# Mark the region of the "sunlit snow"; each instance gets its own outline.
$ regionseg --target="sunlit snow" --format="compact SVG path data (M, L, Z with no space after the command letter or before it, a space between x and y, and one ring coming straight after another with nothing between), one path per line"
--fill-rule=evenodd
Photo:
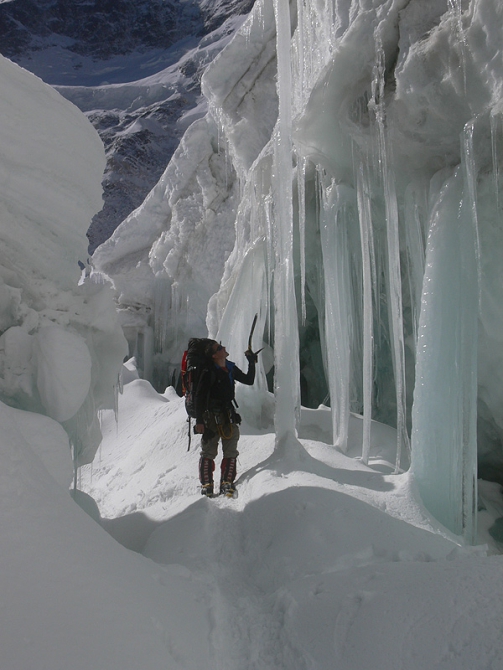
M196 668L200 658L208 668L231 670L242 667L256 670L317 668L399 670L498 668L503 658L500 625L503 609L500 555L487 556L488 546L461 548L445 529L441 529L418 502L410 475L392 475L396 432L383 424L374 424L368 467L354 457L361 449L363 421L355 415L350 416L347 457L330 446L331 423L329 409L303 410L299 429L306 454L293 471L287 459L274 457L275 436L271 429L259 431L244 423L238 462L238 499L202 499L197 482L198 448L194 440L189 452L184 404L171 387L158 395L146 381L137 379L126 384L120 402L118 426L112 411L103 416L104 443L93 464L81 469L80 484L99 503L104 528L123 545L153 560L163 586L174 584L186 596L182 607L176 595L165 604L178 623L159 630L165 641L167 668ZM491 542L490 554L498 551L487 532L483 538Z

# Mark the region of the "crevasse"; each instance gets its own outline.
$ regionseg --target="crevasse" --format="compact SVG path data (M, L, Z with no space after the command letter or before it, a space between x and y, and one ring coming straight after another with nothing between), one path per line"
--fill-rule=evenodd
M276 426L279 437L295 433L299 404L332 406L333 444L344 450L350 412L364 415L362 460L370 459L373 419L397 427L396 472L411 468L426 507L449 529L469 541L475 536L476 476L503 482L503 309L501 195L503 57L501 52L503 7L498 0L439 1L426 3L419 0L291 0L258 0L242 29L206 71L201 85L210 107L209 115L189 128L180 149L147 201L121 225L115 239L98 249L95 263L114 278L125 311L137 299L140 280L147 308L144 319L131 327L130 347L137 346L136 334L160 318L156 332L166 333L161 351L153 352L168 377L177 366L184 340L197 330L226 340L239 365L253 313L260 313L256 347L264 343L274 351L275 382L268 382L276 397ZM153 299L153 286L159 281L184 287L183 314L176 305ZM142 245L134 236L140 225L147 225L151 241ZM261 389L273 360L266 355ZM115 271L125 257L130 259L129 271ZM250 399L257 421L265 415ZM170 337L170 324L177 322L177 338Z

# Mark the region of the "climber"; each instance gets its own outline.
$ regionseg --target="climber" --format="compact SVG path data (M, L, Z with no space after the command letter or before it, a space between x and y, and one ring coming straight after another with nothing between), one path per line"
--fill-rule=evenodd
M199 467L199 476L202 494L210 497L214 495L213 475L219 440L222 442L223 459L221 465L220 493L229 497L233 497L235 490L234 482L236 475L237 446L240 435L239 426L241 418L235 409L235 381L250 385L254 383L257 354L249 348L245 353L248 363L248 370L246 374L232 362L227 360L228 354L224 346L211 339L205 352L210 364L202 371L195 394L195 409L196 421L195 432L202 434Z

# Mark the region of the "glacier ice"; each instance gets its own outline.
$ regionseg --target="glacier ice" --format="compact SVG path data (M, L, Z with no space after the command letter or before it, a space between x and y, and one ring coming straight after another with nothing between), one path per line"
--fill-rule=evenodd
M470 541L475 533L477 459L479 475L503 482L502 331L500 241L503 140L503 54L501 50L503 8L497 0L365 0L292 0L289 4L258 0L241 29L205 72L201 86L210 106L207 117L190 127L164 175L143 204L95 254L95 266L114 280L132 353L145 345L148 327L161 334L149 355L158 378L167 381L173 375L188 335L223 336L233 352L246 346L246 323L259 310L264 342L274 348L276 402L276 427L281 434L294 433L299 394L307 407L329 401L332 411L333 443L344 450L350 412L364 415L362 458L368 460L372 419L397 428L396 472L411 467L426 506L452 531Z
M41 401L49 416L58 421L63 422L72 418L84 402L89 391L91 383L91 372L92 362L90 353L85 341L81 336L54 325L44 325L39 330L36 337L35 357L37 373L36 382Z
M102 205L101 177L105 161L103 147L95 131L82 113L47 84L0 56L0 118L0 138L2 149L0 160L0 397L3 420L39 427L58 449L66 429L66 446L70 463L70 440L76 464L91 461L101 440L97 411L114 405L114 388L126 350L126 343L115 314L112 287L93 279L79 284L81 273L78 263L86 260L86 231L93 215ZM49 451L46 440L40 436L40 456ZM28 413L43 415L36 419Z

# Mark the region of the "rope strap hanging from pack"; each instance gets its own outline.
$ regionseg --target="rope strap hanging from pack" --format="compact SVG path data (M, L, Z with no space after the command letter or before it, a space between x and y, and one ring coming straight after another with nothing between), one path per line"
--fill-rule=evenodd
M230 430L229 429L229 434L225 434L224 425L218 424L217 425L218 432L221 438L226 440L232 438L233 434L233 425L231 424L227 424Z

